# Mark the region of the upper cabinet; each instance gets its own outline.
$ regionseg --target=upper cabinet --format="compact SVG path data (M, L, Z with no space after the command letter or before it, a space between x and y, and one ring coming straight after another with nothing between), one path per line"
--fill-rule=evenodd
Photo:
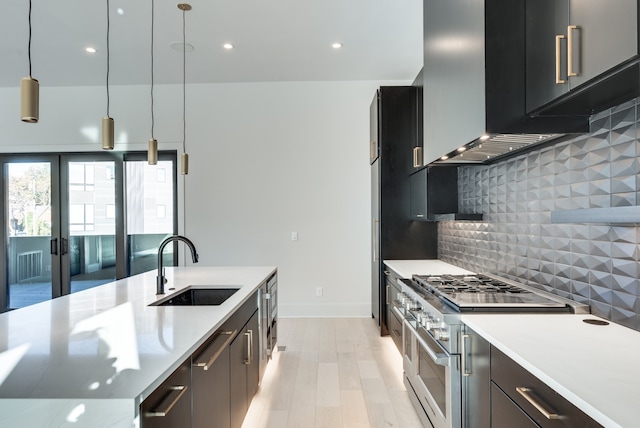
M527 111L536 114L576 114L589 115L595 110L605 108L637 95L638 81L638 0L617 0L613 2L605 0L526 0L526 99Z

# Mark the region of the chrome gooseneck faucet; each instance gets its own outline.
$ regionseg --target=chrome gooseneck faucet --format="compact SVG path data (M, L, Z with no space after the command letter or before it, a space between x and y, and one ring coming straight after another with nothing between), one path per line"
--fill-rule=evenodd
M178 235L174 235L169 237L162 241L159 247L158 252L158 264L157 287L157 295L164 294L164 285L167 281L164 275L163 260L163 251L167 244L174 241L182 241L190 248L193 263L198 263L198 255L195 247L193 243L187 238L183 236Z

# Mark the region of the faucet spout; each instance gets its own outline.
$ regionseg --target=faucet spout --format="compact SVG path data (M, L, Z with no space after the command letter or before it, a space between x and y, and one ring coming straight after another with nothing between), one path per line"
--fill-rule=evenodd
M158 251L158 263L157 286L157 295L164 294L164 285L167 281L164 275L163 260L163 253L164 249L170 242L177 241L181 241L185 243L189 248L191 253L193 263L197 263L199 258L195 247L191 240L183 236L177 235L173 235L163 240L160 245Z

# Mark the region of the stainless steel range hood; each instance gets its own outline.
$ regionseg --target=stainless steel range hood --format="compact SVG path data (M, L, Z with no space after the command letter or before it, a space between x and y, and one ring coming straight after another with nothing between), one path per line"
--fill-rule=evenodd
M548 142L564 136L564 134L556 134L551 133L547 134L498 134L483 140L479 139L465 146L465 150L453 152L437 161L433 164L445 164L450 163L454 164L483 163L487 163L506 155L512 155L519 151L544 142Z

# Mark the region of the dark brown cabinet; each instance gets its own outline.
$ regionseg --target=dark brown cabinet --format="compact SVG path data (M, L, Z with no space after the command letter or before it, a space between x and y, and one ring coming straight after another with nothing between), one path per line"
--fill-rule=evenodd
M602 426L587 415L495 347L491 346L491 416L493 428L533 427L566 428L576 427L587 428Z
M638 75L638 0L622 0L611 2L604 0L526 0L526 111L551 115L574 114L588 115L592 112L637 96ZM574 96L578 97L574 102L569 100Z
M240 428L245 416L252 398L257 391L259 379L259 367L258 354L259 350L258 339L258 313L256 311L230 345L229 349L230 353L230 363L229 367L230 385L230 415L232 428Z
M141 405L141 426L145 428L163 428L190 427L192 415L191 410L191 359L188 359L177 369L157 388L145 399Z
M229 343L234 337L235 330L230 330L223 327L198 350L194 354L192 358L192 384L193 428L208 428L213 427L226 428L230 427L230 399L229 395L230 381L229 369L230 361Z

